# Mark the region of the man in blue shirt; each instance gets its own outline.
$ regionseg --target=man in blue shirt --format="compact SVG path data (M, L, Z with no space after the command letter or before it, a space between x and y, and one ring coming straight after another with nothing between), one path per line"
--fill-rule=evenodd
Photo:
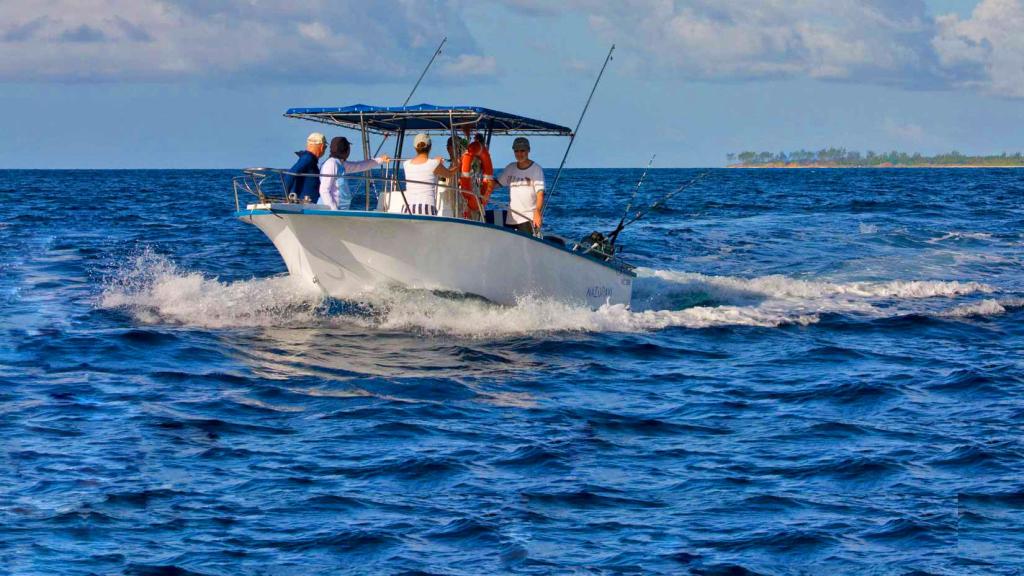
M317 203L319 197L319 172L318 159L324 154L326 147L326 138L322 133L314 132L307 139L306 150L296 152L298 159L289 171L295 174L311 175L309 176L298 176L286 175L284 183L286 197L294 193L299 202Z

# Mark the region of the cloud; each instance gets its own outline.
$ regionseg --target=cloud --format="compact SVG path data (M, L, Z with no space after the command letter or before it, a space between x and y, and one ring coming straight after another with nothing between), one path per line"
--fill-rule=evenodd
M153 41L153 37L143 28L124 19L119 16L115 16L112 20L123 34L126 40L134 42L149 42Z
M552 15L562 12L565 8L558 2L553 2L550 0L505 0L504 4L514 10L527 15Z
M575 75L591 75L596 73L597 67L600 63L592 62L573 57L569 57L562 60L561 64L563 69L568 72Z
M97 42L103 42L107 40L106 34L98 29L84 24L73 28L65 30L58 35L58 42L86 43Z
M934 17L923 0L624 0L616 3L597 0L566 0L558 5L577 12L603 40L619 43L619 68L643 75L710 81L740 81L780 78L801 78L895 86L910 89L971 89L1004 96L1024 98L1024 0L981 0L968 20L952 15ZM535 4L527 0L505 0L515 10Z
M929 78L936 58L928 43L935 26L922 0L703 0L676 1L638 0L592 11L591 26L599 33L644 54L652 65L686 78L717 80L802 77L831 80L862 81L896 84L919 83Z
M494 59L483 55L456 10L458 6L446 0L393 0L386 5L360 0L311 0L293 3L240 0L84 0L3 0L3 18L0 22L0 81L170 81L184 79L261 82L294 81L310 83L339 81L387 82L415 77L443 34L450 37L444 54L451 68L468 81L495 73Z
M945 69L961 72L951 76L951 81L957 85L973 87L997 95L1024 99L1024 4L1019 0L983 0L975 9L969 19L963 20L956 15L944 16L938 19L940 31L933 41L933 45Z
M304 37L317 42L324 42L330 37L330 31L322 22L308 22L298 24L298 30Z
M40 16L26 22L8 27L0 37L0 41L7 43L20 42L27 42L34 38L37 32L47 23L48 19L46 16Z
M924 128L917 124L909 122L901 122L891 118L886 118L883 124L883 129L891 136L899 140L909 143L921 143L925 138L926 134Z
M466 54L462 54L454 58L446 57L441 63L441 74L446 77L453 78L490 77L495 75L497 70L497 63L495 58L491 56L483 56Z

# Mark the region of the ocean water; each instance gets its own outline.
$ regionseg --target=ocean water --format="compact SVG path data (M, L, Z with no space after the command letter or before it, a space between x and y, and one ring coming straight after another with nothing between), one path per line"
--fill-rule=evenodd
M626 258L640 267L632 306L589 310L531 298L511 307L415 291L366 293L344 301L325 300L290 281L275 250L257 229L232 218L231 171L0 171L0 574L949 574L1022 574L1024 566L1024 172L1012 170L715 171L622 235ZM612 227L641 170L570 170L547 216L551 228L573 238ZM693 170L654 170L640 194L653 199L699 173Z

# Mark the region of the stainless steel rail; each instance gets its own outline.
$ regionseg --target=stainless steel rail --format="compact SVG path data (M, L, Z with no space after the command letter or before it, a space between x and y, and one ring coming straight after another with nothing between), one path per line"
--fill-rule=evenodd
M295 194L286 194L285 176L304 178L343 178L371 182L381 182L385 184L383 195L399 191L401 183L415 183L435 186L439 189L450 190L458 192L455 196L458 203L456 213L461 215L464 202L463 193L475 198L481 207L485 207L483 197L471 190L467 190L457 186L418 180L399 179L392 173L385 172L385 176L351 175L327 175L294 173L288 170L263 167L242 169L243 174L232 179L233 189L235 197L236 211L241 209L240 192L253 196L262 204L273 203L302 204ZM280 195L269 193L265 188L268 181L280 181ZM528 220L530 216L514 210L506 203L493 203L498 207ZM478 222L483 220L485 210L480 210Z

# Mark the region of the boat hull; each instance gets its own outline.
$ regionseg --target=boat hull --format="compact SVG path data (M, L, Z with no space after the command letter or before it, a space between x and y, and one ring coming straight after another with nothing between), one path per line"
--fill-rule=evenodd
M539 239L495 226L460 219L374 212L317 210L288 204L251 205L236 215L260 228L276 246L291 274L312 283L332 297L345 298L380 286L399 285L414 289L453 291L479 296L497 303L511 305L524 296L546 297L594 308L607 304L629 304L634 274L624 267L602 262Z

